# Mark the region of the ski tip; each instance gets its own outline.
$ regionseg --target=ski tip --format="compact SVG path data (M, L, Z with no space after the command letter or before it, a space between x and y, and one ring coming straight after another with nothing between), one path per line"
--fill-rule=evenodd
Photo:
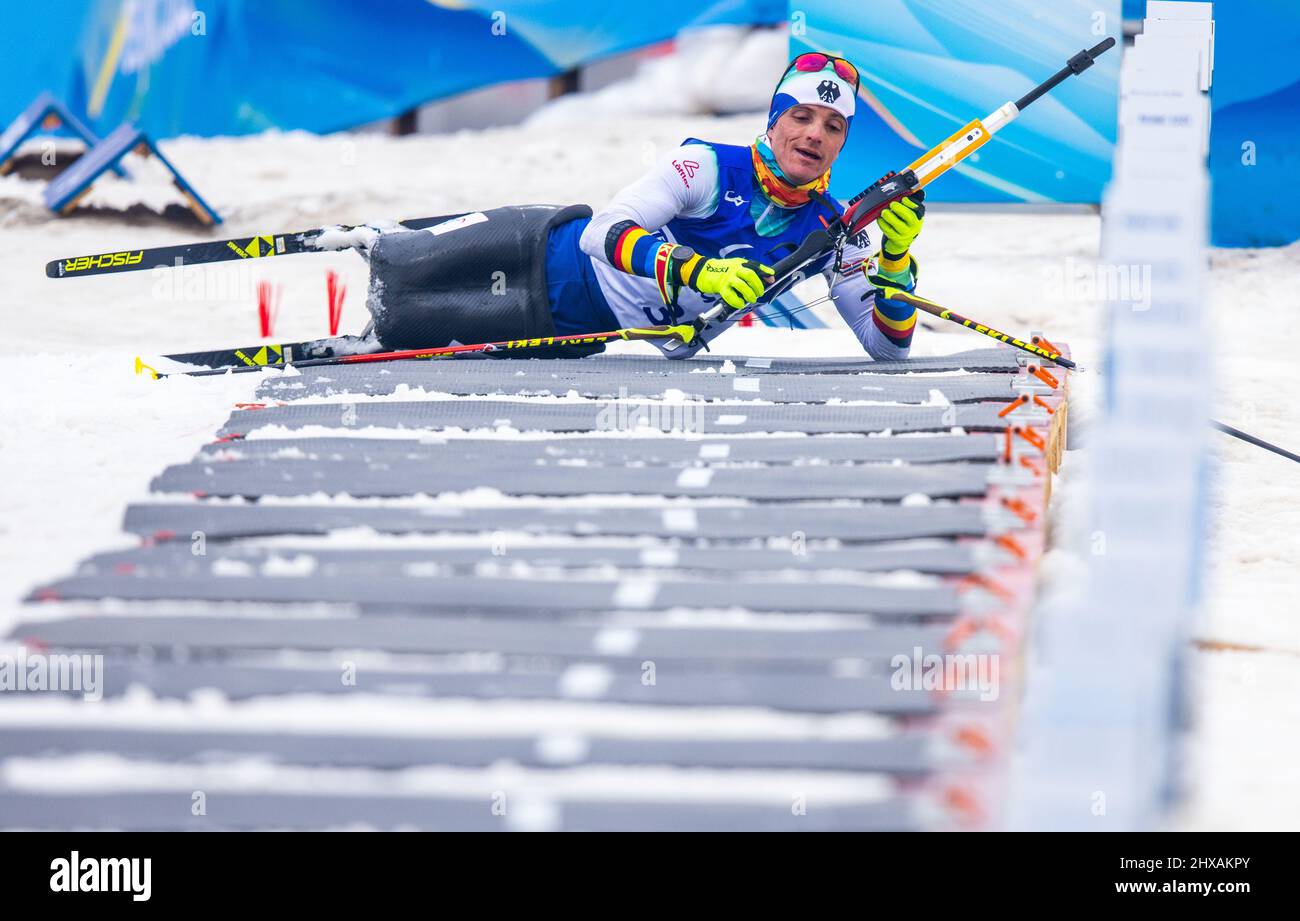
M134 366L136 375L139 376L147 371L151 379L158 380L160 376L156 369L144 363L142 356L136 356Z
M62 260L57 260L46 263L45 269L47 277L52 278L58 278L62 277Z

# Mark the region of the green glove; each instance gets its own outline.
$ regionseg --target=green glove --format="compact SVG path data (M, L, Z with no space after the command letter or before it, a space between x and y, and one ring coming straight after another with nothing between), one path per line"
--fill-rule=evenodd
M921 231L925 209L923 202L925 192L921 190L890 204L880 215L877 221L883 235L882 249L884 257L892 262L900 260Z
M702 294L720 296L725 303L734 309L739 309L756 301L763 293L766 287L774 278L774 269L742 257L702 260L684 280L692 288ZM766 279L759 273L766 273Z

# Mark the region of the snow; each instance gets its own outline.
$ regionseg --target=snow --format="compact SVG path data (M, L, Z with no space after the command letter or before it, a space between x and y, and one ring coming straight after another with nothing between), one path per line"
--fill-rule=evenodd
M59 257L200 239L203 232L133 217L79 216L53 220L40 202L38 183L0 176L0 301L9 334L0 343L0 633L9 631L20 597L36 584L67 574L86 555L133 544L119 529L126 504L149 500L148 483L165 465L188 461L225 420L233 404L252 400L258 374L154 382L132 373L135 355L257 343L256 285L264 279L284 287L277 338L312 338L326 333L325 273L332 268L349 291L342 331L359 333L364 324L365 263L353 252L333 252L101 278L48 280L42 264ZM245 138L165 141L163 150L226 218L220 237L458 213L517 203L586 201L598 207L657 155L690 135L748 144L761 124L761 114L710 118L598 98L554 107L524 126L438 136L268 134ZM1187 659L1201 706L1193 738L1195 799L1179 828L1300 828L1300 801L1289 769L1296 757L1300 714L1290 689L1300 675L1300 507L1298 466L1225 436L1216 436L1204 616L1197 638L1234 649L1192 648ZM1011 333L1045 332L1094 371L1071 376L1070 451L1054 492L1054 531L1084 514L1076 484L1102 385L1097 304L1059 284L1069 260L1084 264L1097 256L1099 225L1096 215L949 211L935 204L917 248L926 296ZM1300 450L1300 403L1295 400L1293 356L1300 350L1300 315L1295 310L1300 244L1285 249L1214 251L1208 292L1217 326L1218 419ZM761 356L858 354L856 339L822 306L831 328L798 332L760 326L732 330L724 341L727 354ZM109 177L88 198L89 207L177 201L163 183L127 185ZM917 335L914 354L942 354L988 345L975 335L926 317ZM1042 562L1043 579L1068 584L1079 570L1079 557L1056 549ZM418 501L425 506L516 503L490 491ZM668 502L621 496L617 502L661 504L671 515L692 511ZM284 574L309 571L299 557L273 564ZM387 701L357 718L362 726L395 702ZM415 438L410 432L379 431L348 435ZM55 784L39 765L25 781ZM647 345L619 344L617 352L649 352Z

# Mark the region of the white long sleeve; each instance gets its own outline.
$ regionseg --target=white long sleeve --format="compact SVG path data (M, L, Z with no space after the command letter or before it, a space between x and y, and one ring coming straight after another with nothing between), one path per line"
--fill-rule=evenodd
M606 264L610 264L606 249L606 241L610 228L623 221L630 221L651 232L657 231L676 217L703 218L713 214L718 204L718 167L715 153L708 146L691 144L680 147L659 158L647 173L618 193L605 208L596 213L580 238L579 245L586 254Z

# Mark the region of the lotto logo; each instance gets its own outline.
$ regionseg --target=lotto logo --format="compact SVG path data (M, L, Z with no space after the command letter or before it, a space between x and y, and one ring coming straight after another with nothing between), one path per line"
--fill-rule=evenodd
M65 261L64 272L69 273L94 269L111 268L138 264L142 260L143 251L132 252L123 252L81 257Z

